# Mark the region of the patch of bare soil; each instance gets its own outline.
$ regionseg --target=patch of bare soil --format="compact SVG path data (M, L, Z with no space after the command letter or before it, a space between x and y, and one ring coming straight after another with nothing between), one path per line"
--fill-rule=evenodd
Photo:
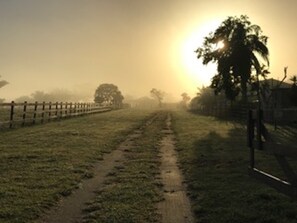
M41 223L66 223L83 222L83 214L82 210L86 208L86 203L94 199L95 197L95 191L99 189L103 185L107 175L113 168L124 160L124 153L130 149L133 145L134 139L140 137L143 131L139 130L135 130L132 134L128 136L124 142L120 144L118 148L112 152L104 155L103 160L97 163L94 168L94 177L90 179L86 180L82 182L80 188L76 190L70 195L62 199L57 206L51 209L47 214L37 221Z
M191 209L190 201L187 195L185 187L183 183L183 178L182 174L177 165L177 155L175 150L174 141L174 137L173 132L171 129L171 117L168 113L168 117L166 122L167 128L162 132L166 134L163 138L161 142L161 175L160 173L161 181L164 186L164 200L158 204L158 209L161 215L161 223L190 223L194 222L194 218Z

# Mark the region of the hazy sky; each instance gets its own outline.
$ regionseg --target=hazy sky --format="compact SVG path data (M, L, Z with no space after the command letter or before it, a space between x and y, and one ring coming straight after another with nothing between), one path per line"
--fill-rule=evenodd
M103 83L112 83L117 85L124 95L149 95L149 91L153 88L161 89L173 97L180 98L180 94L185 91L194 96L198 86L210 84L210 78L215 71L214 67L203 67L193 51L201 45L204 36L215 29L227 16L238 16L242 14L248 15L251 22L260 25L264 34L269 37L269 45L272 77L281 78L283 74L283 67L288 66L289 75L297 74L297 61L296 57L297 47L296 39L297 33L297 0L150 0L0 0L0 75L11 84L0 89L0 97L9 100L25 95L29 95L37 90L50 91L59 88L89 94L91 99L97 86Z

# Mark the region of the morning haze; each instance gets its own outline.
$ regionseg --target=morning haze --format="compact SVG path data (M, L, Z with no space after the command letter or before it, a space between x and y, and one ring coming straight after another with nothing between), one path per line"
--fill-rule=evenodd
M210 79L216 71L214 66L203 66L194 51L201 45L204 37L218 26L228 16L248 15L251 22L259 25L268 37L268 46L270 53L270 65L271 77L282 78L284 66L288 66L289 76L297 73L297 66L294 59L296 48L295 40L296 34L296 15L295 10L297 2L293 0L280 1L276 0L266 0L262 1L248 0L239 1L229 0L220 1L216 0L205 1L193 0L180 1L176 0L154 1L138 0L91 0L87 1L69 0L15 0L13 1L0 1L0 76L10 84L0 89L0 96L7 101L13 100L22 96L28 96L37 91L51 92L57 89L82 96L83 100L92 101L96 87L103 83L112 83L118 86L124 95L131 95L135 97L148 96L152 88L162 89L167 95L167 100L179 100L181 93L188 92L192 97L197 91L197 87L210 84Z

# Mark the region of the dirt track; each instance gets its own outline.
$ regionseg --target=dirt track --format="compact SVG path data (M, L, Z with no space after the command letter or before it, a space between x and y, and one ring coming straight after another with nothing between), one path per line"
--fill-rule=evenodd
M189 199L186 194L185 185L183 185L183 177L177 165L177 155L175 150L174 141L174 137L173 133L171 129L171 118L169 114L166 123L167 129L162 131L166 134L163 138L161 142L161 153L162 157L161 172L161 179L164 186L164 201L159 203L158 208L161 214L163 223L191 223L195 221L191 212L191 207Z
M125 141L118 146L118 148L109 154L105 154L102 161L99 162L94 168L94 178L83 181L79 189L76 190L69 196L60 201L58 205L50 210L47 214L38 220L39 223L66 223L83 222L83 214L82 210L86 207L86 203L94 199L95 195L94 191L100 189L103 185L109 172L117 165L126 159L124 155L133 144L135 138L141 137L143 129L154 121L156 116L149 120L139 129L130 134ZM164 186L164 200L158 204L158 210L161 216L161 222L172 223L194 222L189 199L186 194L185 187L183 184L183 178L180 171L177 166L177 161L174 143L174 136L171 127L171 116L168 114L166 122L166 129L159 131L165 135L162 140L160 150L162 163L160 169L161 175L160 173L161 180Z
M105 180L107 175L118 163L123 161L124 157L124 152L130 148L133 144L133 140L141 135L141 130L135 130L132 134L128 136L124 142L120 144L118 148L109 154L105 154L102 161L97 164L94 168L94 177L81 183L81 187L73 192L70 196L66 197L62 200L60 202L57 207L55 207L45 216L41 218L38 222L43 223L67 223L82 222L83 218L82 210L86 207L86 203L92 200L95 196L94 191L98 190L103 184Z

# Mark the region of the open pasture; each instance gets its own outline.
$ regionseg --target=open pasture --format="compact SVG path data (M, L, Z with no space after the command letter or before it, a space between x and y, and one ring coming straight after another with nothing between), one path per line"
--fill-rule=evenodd
M134 130L145 124L154 115L155 111L124 109L114 111L52 122L46 125L39 125L0 132L1 137L0 154L0 222L31 222L36 220L52 207L64 196L70 195L75 188L80 188L84 179L93 177L93 165L103 158L103 154L111 152ZM192 210L198 222L206 223L229 222L273 222L278 223L297 222L297 207L295 201L253 178L248 175L249 157L249 150L247 146L246 129L241 125L228 121L222 121L215 118L197 115L183 111L171 110L172 118L179 163L184 175L192 205ZM134 141L135 145L127 153L126 160L114 168L104 186L98 193L96 199L90 202L88 207L85 211L85 220L90 223L99 219L107 223L109 218L118 219L124 218L136 223L138 219L149 222L158 221L159 217L152 214L157 212L154 206L162 197L162 185L158 180L159 156L158 148L164 117L164 113L148 126L144 132L142 137ZM277 168L277 164L272 156L267 156L262 152L256 151L257 165L274 174L282 176L282 172ZM145 213L141 213L142 207L147 208ZM146 194L142 196L136 195L142 193Z
M153 112L141 110L124 109L120 110L69 119L50 123L46 125L39 125L0 132L1 137L0 154L0 222L30 222L42 214L44 210L54 205L61 196L69 195L73 189L79 187L82 179L92 177L92 165L97 161L101 159L103 154L111 151L123 140L128 133L139 126Z
M187 182L190 195L192 199L193 210L199 222L207 223L242 222L273 222L277 223L292 222L297 222L297 206L295 201L253 178L248 175L249 157L249 150L247 143L246 129L241 125L228 121L222 121L213 117L196 115L185 112L174 112L174 126L177 136L177 144L180 161ZM284 177L282 172L273 156L264 153L256 150L256 166L259 166L269 173L275 174L280 177Z

